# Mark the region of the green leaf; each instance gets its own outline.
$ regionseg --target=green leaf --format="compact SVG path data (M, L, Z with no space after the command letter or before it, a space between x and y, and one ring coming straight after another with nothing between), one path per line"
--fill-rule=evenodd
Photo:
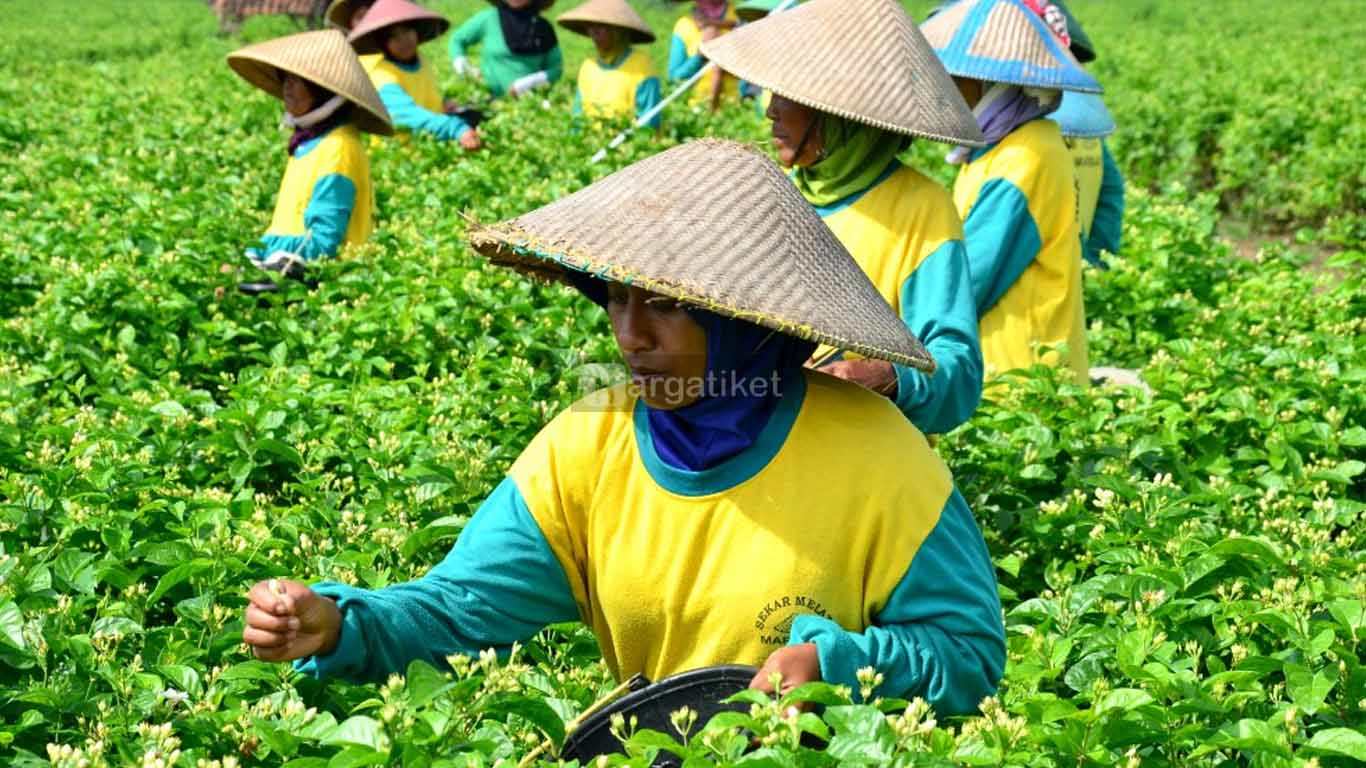
M1366 762L1366 734L1349 728L1329 728L1316 733L1303 748L1322 753L1341 756L1361 762Z
M522 717L540 730L558 746L564 742L564 723L550 706L541 699L516 695L501 695L484 705L483 709L487 714L504 716L513 715Z
M1331 674L1325 674L1324 670L1312 671L1301 665L1287 662L1284 667L1287 692L1296 705L1309 715L1314 715L1322 708L1337 679L1337 668L1331 668Z
M25 649L27 645L23 635L24 619L23 615L16 603L11 600L0 604L0 638L19 649Z
M1263 721L1251 719L1244 719L1224 726L1204 745L1193 752L1192 756L1199 756L1220 748L1236 749L1252 753L1267 752L1286 758L1291 756L1289 745L1284 734L1279 728Z
M441 672L423 661L416 660L409 664L405 677L406 689L411 704L416 707L424 706L445 692L455 687L456 683L449 675Z
M169 419L175 419L188 416L188 411L178 402L174 400L164 400L150 407L151 412L152 412Z
M388 739L380 722L367 716L358 715L350 717L338 725L336 729L323 740L323 745L362 747L376 753L388 753Z
M1107 692L1096 707L1097 715L1113 710L1118 710L1126 712L1154 701L1153 697L1144 690L1130 688L1118 688Z

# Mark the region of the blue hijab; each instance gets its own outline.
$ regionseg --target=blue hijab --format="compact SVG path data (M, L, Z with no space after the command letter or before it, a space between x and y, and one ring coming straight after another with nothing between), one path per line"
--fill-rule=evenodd
M741 320L686 306L690 316L703 328L706 336L706 368L707 394L689 406L668 411L645 407L656 452L669 466L696 472L711 469L754 445L779 403L792 377L802 375L802 368L818 345ZM605 308L607 297L606 284L583 273L569 273L572 284L589 299ZM731 391L731 382L752 382L766 379L762 393Z

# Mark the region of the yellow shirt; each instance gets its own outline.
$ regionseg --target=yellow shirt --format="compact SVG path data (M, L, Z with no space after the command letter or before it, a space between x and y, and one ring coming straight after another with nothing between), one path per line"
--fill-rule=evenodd
M635 117L641 104L642 86L649 90L649 81L656 80L652 92L657 95L658 88L653 61L645 48L634 47L626 55L624 61L614 67L605 67L594 57L590 57L582 63L578 76L578 93L579 105L585 115L591 118Z
M691 14L679 18L674 27L670 59L670 79L676 81L683 80L695 73L695 68L680 76L679 60L688 60L698 55L702 38L702 30ZM695 106L710 106L712 90L712 77L719 75L723 79L720 104L737 103L740 97L739 80L728 73L719 72L712 75L705 76L694 86L689 96L689 103ZM739 24L732 2L728 8L725 19L732 24Z
M1042 118L1022 125L991 148L976 151L955 180L954 199L962 218L980 325L980 338L987 377L1041 362L1070 366L1079 383L1086 383L1088 367L1081 275L1081 250L1073 162L1056 123ZM1041 355L1036 346L1064 343L1068 345L1068 357L1059 360L1055 354Z
M1073 161L1077 190L1079 227L1083 240L1088 238L1092 229L1100 194L1103 175L1103 155L1101 138L1064 138Z
M265 240L270 248L287 250L309 257L332 255L337 247L336 236L342 229L334 224L349 210L340 244L361 244L368 239L373 229L374 200L367 153L357 128L346 122L314 141L302 145L288 161Z
M757 666L788 641L792 621L803 613L827 618L855 632L871 625L937 521L954 489L950 473L922 436L881 397L826 375L810 372L804 400L779 451L747 478L742 472L719 489L687 487L699 474L674 469L655 456L643 413L621 387L599 395L614 408L578 403L552 422L531 443L509 472L565 573L581 615L597 635L606 662L620 680L638 671L653 679L723 661ZM867 484L856 494L844 482L811 483L817 477L855 477ZM869 472L855 469L886 464L890 459L915 471ZM661 536L669 540L668 556L660 556Z

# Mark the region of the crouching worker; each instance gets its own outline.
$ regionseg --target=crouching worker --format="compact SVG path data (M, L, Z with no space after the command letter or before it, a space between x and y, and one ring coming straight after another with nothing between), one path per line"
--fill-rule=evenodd
M731 142L697 141L646 159L544 208L470 234L472 247L496 263L571 284L606 311L633 382L592 394L559 415L534 438L465 528L447 559L418 581L370 591L335 583L260 582L250 592L243 638L263 660L291 661L315 676L379 681L416 659L442 666L448 655L507 649L552 623L581 619L597 634L606 663L619 680L641 673L653 679L724 662L762 666L752 685L764 689L772 672L781 672L785 688L818 679L857 688L856 670L871 666L886 677L880 695L925 697L943 714L970 712L995 689L1005 662L1004 632L992 565L979 529L942 460L887 398L802 365L820 342L929 370L932 360L777 166L753 149ZM698 220L709 221L708 238L696 238Z
M465 150L477 150L482 146L478 131L455 114L447 114L432 68L420 55L418 46L444 34L450 23L441 15L406 0L378 0L365 14L349 36L352 45L363 57L370 77L398 129L408 134L426 135L441 141L458 141Z
M646 23L626 0L590 0L558 18L559 25L573 32L587 36L593 41L597 55L584 61L579 71L573 114L597 118L640 117L655 107L662 98L660 81L651 58L646 50L635 45L647 45L656 39ZM659 127L657 115L649 124L653 127Z
M261 268L294 276L302 275L305 264L336 256L343 246L364 243L373 231L373 195L368 158L359 132L388 135L393 132L389 116L343 34L333 29L297 34L249 46L227 56L228 64L243 79L284 102L286 124L294 128L288 143L289 156L271 223L261 241L246 251L249 258Z

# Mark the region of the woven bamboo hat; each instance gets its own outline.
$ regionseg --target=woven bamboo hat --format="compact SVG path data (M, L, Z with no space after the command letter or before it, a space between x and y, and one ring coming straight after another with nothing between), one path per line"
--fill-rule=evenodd
M752 147L729 141L701 140L684 144L634 164L556 202L506 222L472 228L468 238L474 249L495 263L547 279L568 282L566 270L576 270L611 281L633 285L724 315L745 320L804 339L933 372L934 362L786 175L770 160Z
M246 81L277 98L283 99L283 73L294 74L347 99L356 107L352 119L361 130L380 135L391 135L394 131L390 117L356 55L339 30L320 30L294 34L245 47L226 56L229 66Z
M357 27L352 30L348 38L357 53L364 54L381 53L383 37L378 33L391 26L398 24L410 24L418 30L419 43L425 43L442 35L450 27L450 22L442 15L407 0L378 0L366 13Z
M332 25L346 33L351 31L350 20L357 7L372 5L374 0L334 0L328 8L325 15L326 20Z
M950 74L960 77L1030 87L1094 93L1101 93L1101 85L1082 69L1070 52L1040 17L1020 0L961 0L933 16L922 26L922 30Z
M596 24L606 25L626 30L631 42L645 44L653 42L656 38L648 24L626 0L587 0L587 1L561 15L557 21L559 25L575 33L586 35L589 25Z
M1100 96L1092 94L1064 92L1060 106L1046 117L1059 124L1063 137L1074 138L1104 138L1112 134L1116 128L1115 122Z
M728 72L791 100L819 110L882 129L960 145L983 146L984 138L972 113L927 42L896 0L813 0L801 6L743 26L729 34L702 43L701 52Z

